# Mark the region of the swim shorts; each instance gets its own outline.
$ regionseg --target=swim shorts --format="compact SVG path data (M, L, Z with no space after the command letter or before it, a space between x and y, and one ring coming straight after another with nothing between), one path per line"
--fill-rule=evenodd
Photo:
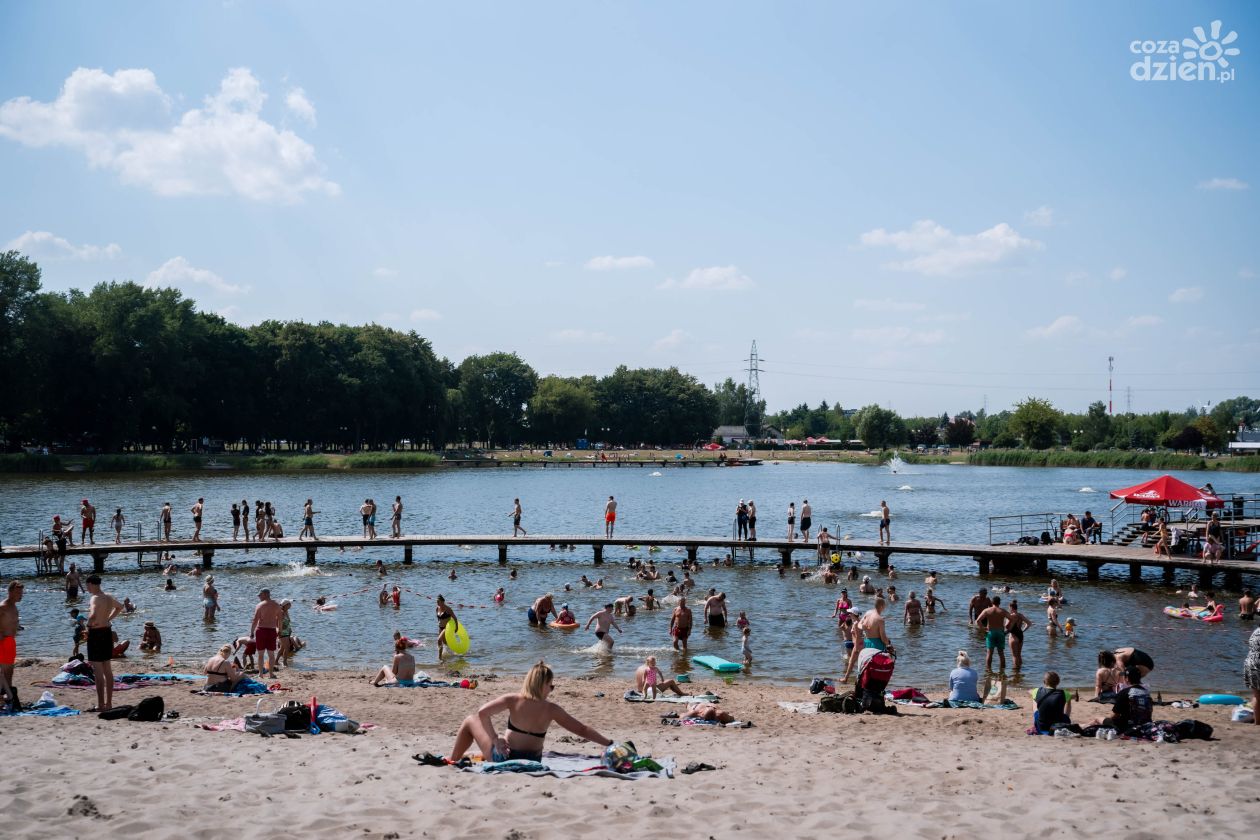
M510 748L505 756L496 746L492 748L491 762L516 761L527 761L541 763L542 757L541 751L523 751Z
M255 643L258 651L275 651L278 634L277 628L268 628L258 627L255 632Z
M691 627L681 628L676 627L673 632L673 635L678 639L685 642L689 637L691 631Z
M539 623L537 614L534 608L531 606L527 611L527 616L528 620L531 625L536 625Z
M801 517L801 530L809 530L811 526L812 522L811 517Z
M78 597L79 591L78 587L72 585L66 587L66 597L67 601L76 599Z
M886 647L882 639L869 637L864 640L864 648L870 648L882 651L886 650Z
M111 628L108 626L95 628L89 627L87 633L87 657L89 662L107 662L111 660L113 655L113 644Z
M82 530L88 530L93 529L95 523L94 519L82 519Z
M854 642L851 640L845 640L844 645L846 650L852 650L854 646Z
M1004 631L1000 630L987 630L985 640L987 649L991 650L995 649L1000 650L1004 649L1006 642L1006 635Z
M14 665L16 661L16 640L14 636L7 636L0 640L0 665Z
M602 641L605 637L606 633L603 631L595 631L596 638Z
M710 627L720 628L726 626L726 617L720 614L709 614L708 621Z
M1129 658L1128 664L1139 667L1145 668L1149 671L1154 670L1155 664L1151 656L1145 652L1135 649Z
M616 519L616 515L615 511L610 511L606 513L606 522L614 522Z

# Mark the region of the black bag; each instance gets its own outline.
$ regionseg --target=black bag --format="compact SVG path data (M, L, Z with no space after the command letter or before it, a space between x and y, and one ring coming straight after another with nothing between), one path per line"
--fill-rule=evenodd
M1194 719L1185 719L1175 722L1174 727L1180 740L1194 739L1211 740L1214 728L1210 725Z
M1053 543L1053 539L1048 531L1043 531L1040 537L1040 541L1042 545L1049 545Z
M285 731L291 731L307 732L311 727L310 707L297 701L290 701L278 711L285 719Z
M115 706L109 710L98 713L98 717L103 720L118 720L128 718L130 714L134 711L135 707L131 705L123 705L119 706Z
M164 699L160 696L153 696L142 699L135 707L128 716L129 721L148 722L156 722L162 720L164 713Z
M819 712L824 712L850 714L856 714L861 711L860 704L855 693L851 691L844 694L838 694L828 695L821 700L818 705Z

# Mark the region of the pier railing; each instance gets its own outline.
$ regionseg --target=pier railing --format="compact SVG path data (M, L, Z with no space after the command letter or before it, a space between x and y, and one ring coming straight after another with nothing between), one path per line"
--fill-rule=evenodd
M1042 532L1048 532L1052 541L1057 542L1061 537L1061 524L1067 514L1046 512L989 517L989 545L1000 545L1018 542L1022 537L1028 536L1040 540Z

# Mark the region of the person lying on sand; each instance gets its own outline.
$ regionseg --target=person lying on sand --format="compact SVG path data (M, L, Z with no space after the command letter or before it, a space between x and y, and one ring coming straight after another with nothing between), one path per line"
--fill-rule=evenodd
M395 641L395 652L391 664L380 669L372 682L373 686L378 687L383 683L410 685L414 681L415 671L415 659L408 651L408 644L405 639L400 638Z
M649 656L641 666L635 671L635 690L646 696L654 696L662 690L669 690L678 696L687 696L674 679L665 679L658 667L655 656Z
M459 762L474 742L488 761L516 760L541 761L547 730L554 721L577 736L606 747L614 742L572 716L556 703L548 699L554 688L554 672L541 660L532 667L525 677L520 692L501 696L481 706L476 713L465 718L459 729L451 752L445 762L453 764ZM501 737L494 728L493 717L502 712L508 712L507 732Z
M733 723L736 719L734 715L721 709L709 702L690 703L687 710L680 719L691 719L711 721L723 724Z

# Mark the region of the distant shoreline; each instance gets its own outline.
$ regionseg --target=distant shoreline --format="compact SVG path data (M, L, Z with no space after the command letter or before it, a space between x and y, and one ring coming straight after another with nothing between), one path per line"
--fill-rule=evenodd
M149 454L76 455L0 454L0 473L29 474L226 471L231 472L310 471L428 470L480 461L560 464L591 461L605 456L609 465L619 460L638 463L682 460L716 462L723 453L729 458L754 458L767 462L798 462L879 465L892 458L894 451L812 450L781 450L765 449L724 453L683 450L555 450L547 457L541 447L530 450L502 450L474 453L454 449L441 456L428 452L374 452L349 454L181 455ZM1178 453L1116 450L1081 452L1060 450L992 449L969 453L963 450L926 453L896 452L908 464L1089 468L1112 468L1169 471L1213 471L1247 473L1260 472L1260 456L1206 457Z

